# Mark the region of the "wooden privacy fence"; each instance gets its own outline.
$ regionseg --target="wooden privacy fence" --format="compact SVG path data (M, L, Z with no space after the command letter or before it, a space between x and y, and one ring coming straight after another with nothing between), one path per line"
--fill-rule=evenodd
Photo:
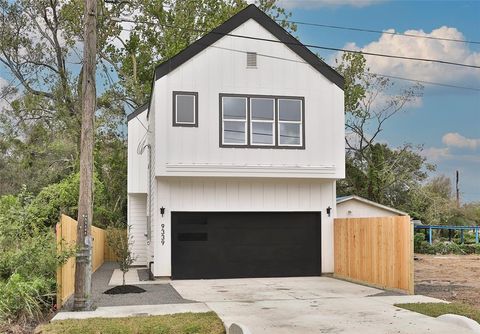
M75 274L75 258L71 256L65 264L57 269L57 308L59 308L74 294ZM112 251L106 243L106 231L102 229L92 226L92 236L93 240L92 255L92 272L96 271L105 261L115 261L116 259ZM56 226L57 247L60 252L65 248L70 247L74 247L76 243L77 233L77 221L68 216L62 214L59 222Z
M362 218L334 219L334 275L337 277L378 287L388 289L398 290L412 294L414 293L413 236L413 227L408 216L396 216L392 217Z

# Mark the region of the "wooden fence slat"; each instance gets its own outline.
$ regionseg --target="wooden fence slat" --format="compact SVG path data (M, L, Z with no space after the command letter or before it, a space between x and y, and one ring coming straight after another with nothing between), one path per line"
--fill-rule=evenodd
M413 273L413 229L409 216L358 218L335 219L334 226L334 270L337 277L365 283L382 288L398 290L413 294L414 290Z
M57 307L58 309L74 294L75 274L75 257L71 257L65 264L57 269ZM92 255L92 271L94 272L106 261L114 261L117 259L106 243L106 231L100 228L92 227L92 236L93 240ZM68 216L62 214L59 222L56 226L56 232L57 248L60 252L66 247L72 247L76 245L77 229L77 221Z

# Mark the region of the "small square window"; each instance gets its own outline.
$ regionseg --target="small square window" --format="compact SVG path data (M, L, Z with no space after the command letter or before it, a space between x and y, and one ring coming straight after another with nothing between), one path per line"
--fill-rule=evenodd
M173 126L198 127L198 92L173 92Z

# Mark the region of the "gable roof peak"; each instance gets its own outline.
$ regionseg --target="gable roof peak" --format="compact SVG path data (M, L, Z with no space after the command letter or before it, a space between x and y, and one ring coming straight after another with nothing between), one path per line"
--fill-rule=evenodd
M155 69L155 74L154 79L157 80L169 73L232 31L250 19L254 20L305 61L329 80L343 90L344 88L344 78L335 70L323 61L265 13L254 4L250 4L245 8L205 35L194 42L174 56L158 65Z

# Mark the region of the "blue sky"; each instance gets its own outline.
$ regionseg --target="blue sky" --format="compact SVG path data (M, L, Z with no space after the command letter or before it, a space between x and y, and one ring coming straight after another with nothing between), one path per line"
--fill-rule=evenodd
M453 179L456 168L460 171L460 186L462 202L480 201L480 91L473 91L425 85L422 98L387 123L380 139L396 147L405 143L424 146L423 154L433 163L437 165L437 173L446 175ZM399 32L446 38L480 41L480 1L392 1L316 0L281 0L281 4L291 11L293 20L331 25L363 28L383 31L389 29ZM480 66L480 44L470 44L396 36L313 27L299 25L296 35L305 43L340 48L353 48L382 53L427 58L433 58L472 64ZM480 88L480 69L468 69L445 65L436 65L382 58L370 57L367 61L373 72L449 84ZM335 53L318 50L312 50L331 62ZM398 82L399 87L409 83Z

